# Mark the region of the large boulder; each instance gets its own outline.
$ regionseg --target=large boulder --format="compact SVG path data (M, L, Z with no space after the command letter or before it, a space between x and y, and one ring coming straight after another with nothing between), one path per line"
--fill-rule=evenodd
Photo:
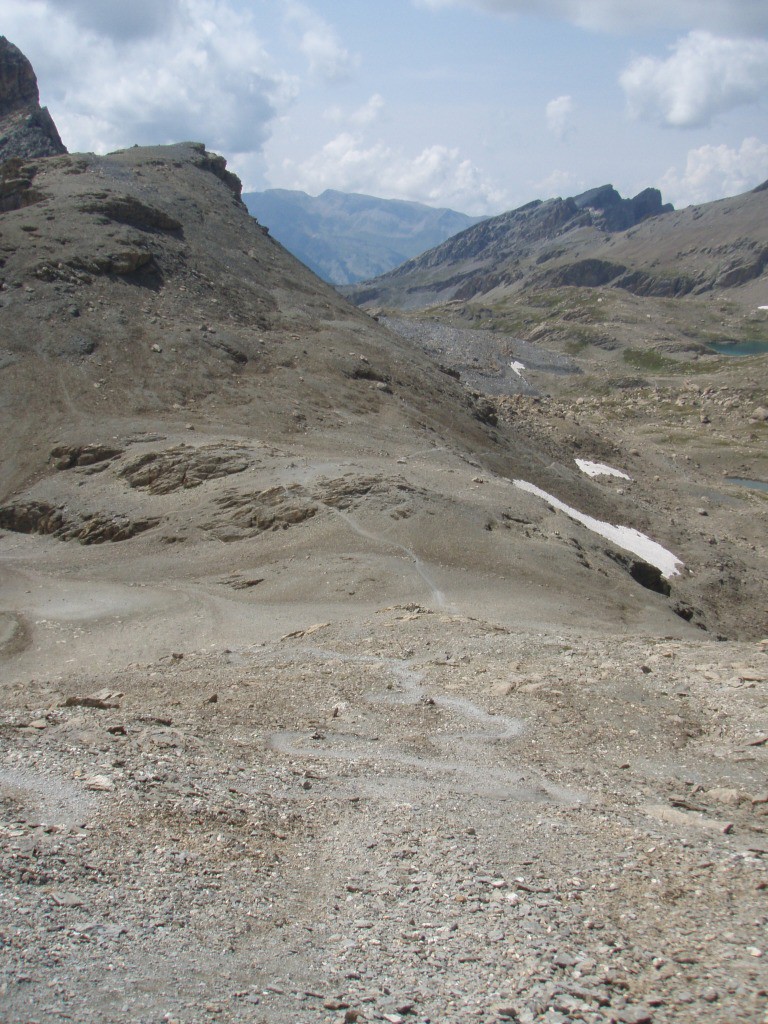
M0 35L0 164L14 157L24 159L59 155L67 152L52 118L46 107L40 107L37 79L30 62L18 48Z

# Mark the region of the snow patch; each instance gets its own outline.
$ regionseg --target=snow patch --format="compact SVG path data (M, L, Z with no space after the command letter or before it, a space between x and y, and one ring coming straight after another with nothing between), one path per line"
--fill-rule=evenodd
M629 551L650 564L656 566L665 579L680 573L680 568L685 564L672 553L640 532L632 528L614 525L598 520L571 507L534 485L522 480L514 480L512 484L519 489L540 497L552 507L561 510L574 520L623 549Z
M509 364L511 368L518 376L522 377L522 373L521 371L525 369L525 365L519 361L514 361Z
M631 477L623 471L613 468L605 464L577 458L575 461L580 470L587 475L594 478L603 475L615 477L631 481Z

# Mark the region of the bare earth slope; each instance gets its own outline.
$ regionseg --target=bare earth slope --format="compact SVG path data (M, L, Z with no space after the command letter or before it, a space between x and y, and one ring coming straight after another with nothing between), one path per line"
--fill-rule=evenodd
M0 437L0 795L1 801L0 986L3 1020L323 1022L353 1021L748 1022L765 1013L766 776L765 505L759 493L719 489L690 465L607 421L522 395L518 405L468 390L415 341L378 324L303 269L249 217L223 161L194 144L111 154L59 156L13 166L12 206L0 218ZM669 579L516 479L597 520L641 531L680 560ZM632 481L585 476L573 462L577 454L626 469Z

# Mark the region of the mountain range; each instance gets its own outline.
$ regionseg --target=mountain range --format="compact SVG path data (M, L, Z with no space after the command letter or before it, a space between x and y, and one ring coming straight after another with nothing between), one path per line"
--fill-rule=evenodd
M441 311L440 315L487 321L529 340L543 340L572 346L589 344L608 349L631 345L701 352L707 343L750 341L762 335L757 308L766 301L765 273L768 266L768 183L743 195L677 210L662 202L659 191L651 188L626 201L609 185L569 198L534 202L474 226L378 278L341 289L352 301L368 308ZM725 306L714 306L715 298L722 297Z
M389 200L328 189L315 198L300 191L271 189L263 192L244 192L243 199L250 212L294 255L323 279L337 285L348 284L381 274L481 220L449 209L438 209L414 202Z

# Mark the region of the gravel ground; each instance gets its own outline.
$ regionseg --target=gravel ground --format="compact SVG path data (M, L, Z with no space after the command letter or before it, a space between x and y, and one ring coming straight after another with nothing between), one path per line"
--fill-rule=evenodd
M768 676L765 645L516 632L486 623L409 605L351 625L332 624L262 646L215 652L186 652L106 678L31 683L8 694L2 724L2 991L6 1021L242 1021L265 1022L415 1021L676 1022L761 1020L766 1008L766 724L762 696ZM82 698L94 693L108 707L83 706Z
M415 342L435 359L458 371L466 385L493 396L522 394L537 395L542 384L539 374L561 376L577 374L581 372L575 361L568 357L519 338L487 330L456 328L435 320L411 320L392 317L381 317L380 321L392 331ZM512 362L523 363L523 368L517 373L511 366ZM532 371L536 376L536 384L528 379Z

